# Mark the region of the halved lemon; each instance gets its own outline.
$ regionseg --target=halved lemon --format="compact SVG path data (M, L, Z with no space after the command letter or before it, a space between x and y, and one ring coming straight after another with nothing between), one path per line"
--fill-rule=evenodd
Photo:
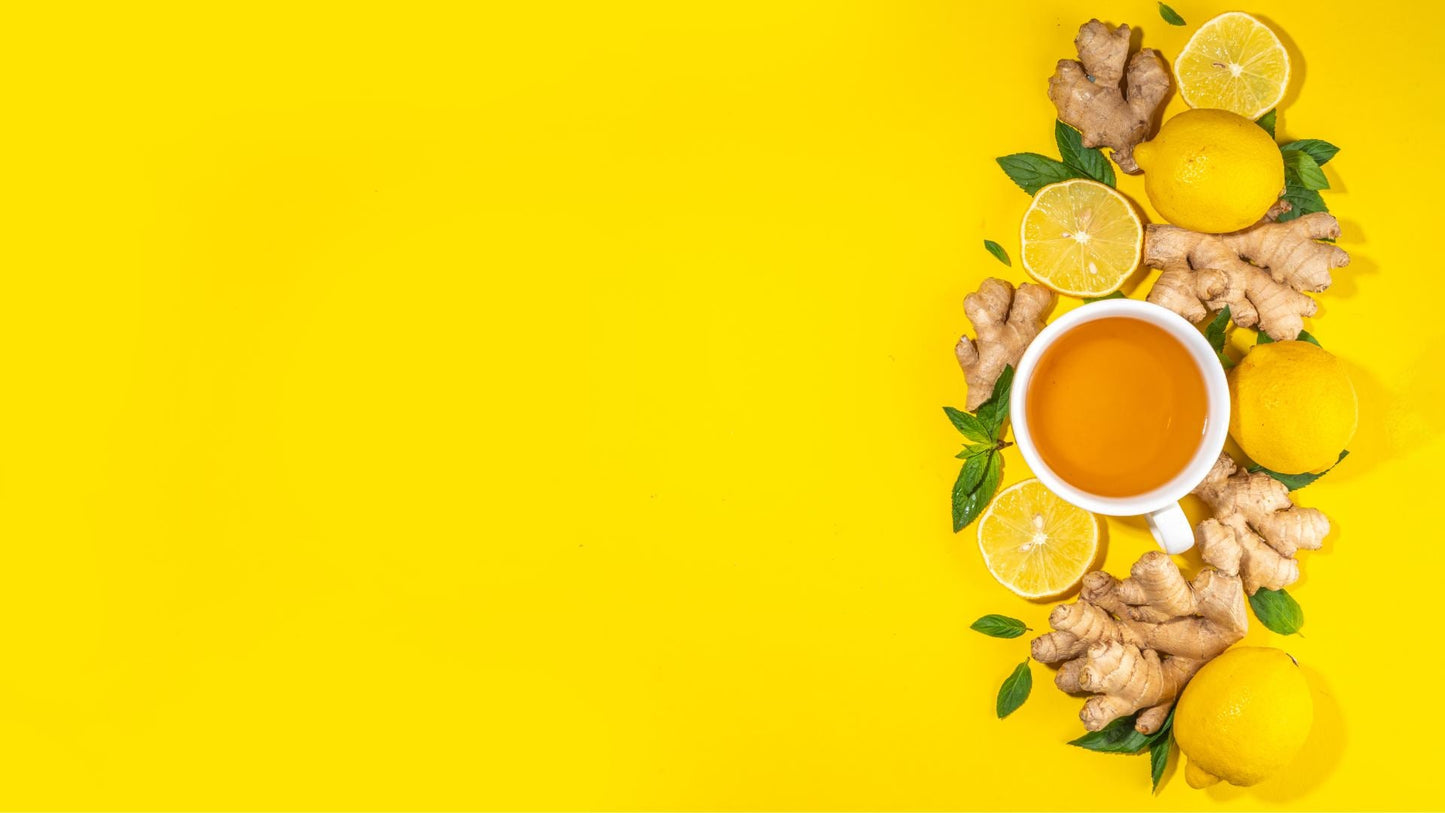
M1095 515L1060 499L1035 478L1014 485L999 493L980 519L978 526L979 544L987 569L1003 586L1023 597L1033 599L1053 597L1065 593L1079 583L1094 562L1098 552L1099 526Z
M1259 20L1244 12L1226 12L1204 23L1192 36L1176 60L1174 68L1181 95L1190 107L1224 109L1254 120L1275 108L1284 97L1291 75L1289 55L1275 32Z
M1132 204L1112 187L1090 180L1072 179L1043 187L1035 195L1021 225L1021 260L1026 271L1038 281L1060 293L1080 297L1099 297L1117 290L1137 267L1141 257L1144 228Z

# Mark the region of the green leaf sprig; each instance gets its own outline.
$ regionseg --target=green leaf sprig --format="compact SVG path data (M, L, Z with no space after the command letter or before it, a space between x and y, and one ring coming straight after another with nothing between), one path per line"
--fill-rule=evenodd
M1330 211L1319 192L1330 187L1321 168L1339 152L1339 147L1319 139L1301 139L1279 146L1285 165L1286 187L1282 199L1290 204L1291 210L1283 213L1277 218L1278 222L1286 222L1310 213ZM1272 138L1276 137L1276 121L1277 111L1273 109L1257 120L1257 124L1268 132Z
M1343 450L1334 464L1324 471L1316 473L1308 473L1288 475L1279 473L1265 468L1257 464L1250 465L1247 470L1252 473L1262 472L1285 484L1289 491L1296 491L1309 485L1331 471L1349 454L1349 450Z
M1283 589L1277 590L1261 587L1248 600L1257 619L1268 629L1282 635L1292 635L1297 633L1304 623L1303 611L1298 602Z
M1025 192L1032 196L1045 186L1074 178L1094 180L1112 186L1116 186L1116 176L1109 160L1100 149L1084 147L1079 131L1061 121L1055 121L1055 138L1061 160L1057 160L1035 153L1018 153L996 158L997 162L1009 177Z
M1147 749L1150 754L1150 769L1153 787L1156 792L1166 768L1173 740L1172 731L1173 709L1156 732L1146 735L1140 733L1134 728L1139 714L1118 718L1102 729L1072 740L1069 744L1097 752L1125 754L1137 754Z
M1009 395L1014 368L1007 366L996 381L991 396L972 414L950 407L944 407L945 414L966 440L965 447L956 457L965 460L952 488L953 531L957 533L970 524L980 515L996 491L1002 476L1002 450L1011 444L1003 440L1009 407Z
M1277 109L1272 109L1257 119L1256 123L1268 133L1273 139L1276 135Z
M1322 347L1321 343L1312 335L1306 331L1301 330L1295 340L1312 343L1318 347ZM1255 345L1273 343L1275 340L1266 333L1260 331L1257 336Z
M1032 680L1028 657L1006 678L999 690L996 700L996 712L999 719L1005 718L1023 704L1031 694ZM1014 618L997 614L989 614L981 617L971 625L971 629L991 637L1009 639L1016 638L1031 630L1021 621Z
M1150 748L1150 756L1152 789L1156 794L1168 763L1168 759L1172 749L1172 730L1170 735L1155 742Z
M1023 621L998 614L989 614L981 617L969 627L974 630L991 637L1002 638L1016 638L1030 630Z
M1185 20L1174 10L1163 2L1159 2L1158 5L1160 14L1163 20L1169 24L1175 26L1182 26L1186 25Z
M1308 190L1319 191L1329 189L1329 183L1320 166L1313 157L1301 150L1282 150L1287 175L1292 175L1299 185Z
M1011 261L1005 249L998 243L994 241L985 239L984 242L985 249L993 256L1006 266L1011 267Z
M1027 700L1031 692L1032 678L1028 660L1026 658L1011 674L1000 687L996 702L996 711L998 719L1003 719L1016 710Z
M1338 153L1339 148L1327 142L1316 139L1303 139L1280 146L1285 165L1286 188L1282 197L1292 208L1278 217L1278 222L1286 222L1307 214L1330 211L1319 191L1329 189L1329 183L1321 168L1325 164Z
M1204 335L1226 370L1232 368L1236 363L1224 352L1231 315L1230 308L1227 304L1206 327Z

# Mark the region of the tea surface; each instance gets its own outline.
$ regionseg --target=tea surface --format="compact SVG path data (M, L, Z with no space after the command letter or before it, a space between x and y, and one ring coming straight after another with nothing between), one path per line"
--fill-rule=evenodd
M1086 322L1062 335L1044 352L1036 368L1025 400L1029 427L1040 456L1057 475L1075 487L1100 497L1127 497L1143 494L1167 483L1188 465L1201 444L1207 420L1207 401L1203 377L1185 346L1163 329L1139 319L1120 317Z

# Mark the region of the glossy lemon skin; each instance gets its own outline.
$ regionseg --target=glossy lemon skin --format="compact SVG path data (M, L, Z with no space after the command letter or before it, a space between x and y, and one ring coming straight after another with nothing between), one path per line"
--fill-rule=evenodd
M1344 363L1327 351L1309 342L1293 341L1256 345L1228 375L1231 398L1230 434L1248 456L1263 467L1286 475L1323 471L1333 465L1354 437L1358 422L1358 398Z
M1264 647L1243 647L1230 650L1205 665L1188 684L1176 708L1173 726L1175 739L1188 761L1186 779L1192 787L1203 787L1222 780L1241 787L1256 784L1281 770L1292 761L1306 741L1313 722L1313 702L1308 684L1296 662L1282 650Z
M1282 194L1285 181L1282 155L1272 138L1253 121L1228 111L1200 109L1183 112L1166 121L1154 140L1138 145L1134 156L1145 173L1145 191L1158 213L1172 224L1198 232L1217 233L1237 231L1257 223Z

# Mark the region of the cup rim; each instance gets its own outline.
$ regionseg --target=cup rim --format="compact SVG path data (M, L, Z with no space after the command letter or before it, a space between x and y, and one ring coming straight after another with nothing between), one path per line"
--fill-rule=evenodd
M1119 299L1085 304L1061 316L1041 330L1022 355L1016 370L1010 396L1010 413L1014 437L1021 454L1036 478L1052 491L1069 502L1094 513L1112 516L1131 516L1153 513L1176 503L1191 492L1207 475L1223 449L1230 419L1230 404L1227 379L1214 351L1202 334L1192 323L1170 310L1146 301ZM1207 400L1206 428L1198 449L1188 465L1166 483L1148 492L1128 497L1106 497L1089 493L1066 482L1043 461L1034 445L1028 423L1026 395L1039 360L1046 349L1064 333L1087 322L1116 317L1138 318L1162 328L1181 342L1190 353L1204 380Z

